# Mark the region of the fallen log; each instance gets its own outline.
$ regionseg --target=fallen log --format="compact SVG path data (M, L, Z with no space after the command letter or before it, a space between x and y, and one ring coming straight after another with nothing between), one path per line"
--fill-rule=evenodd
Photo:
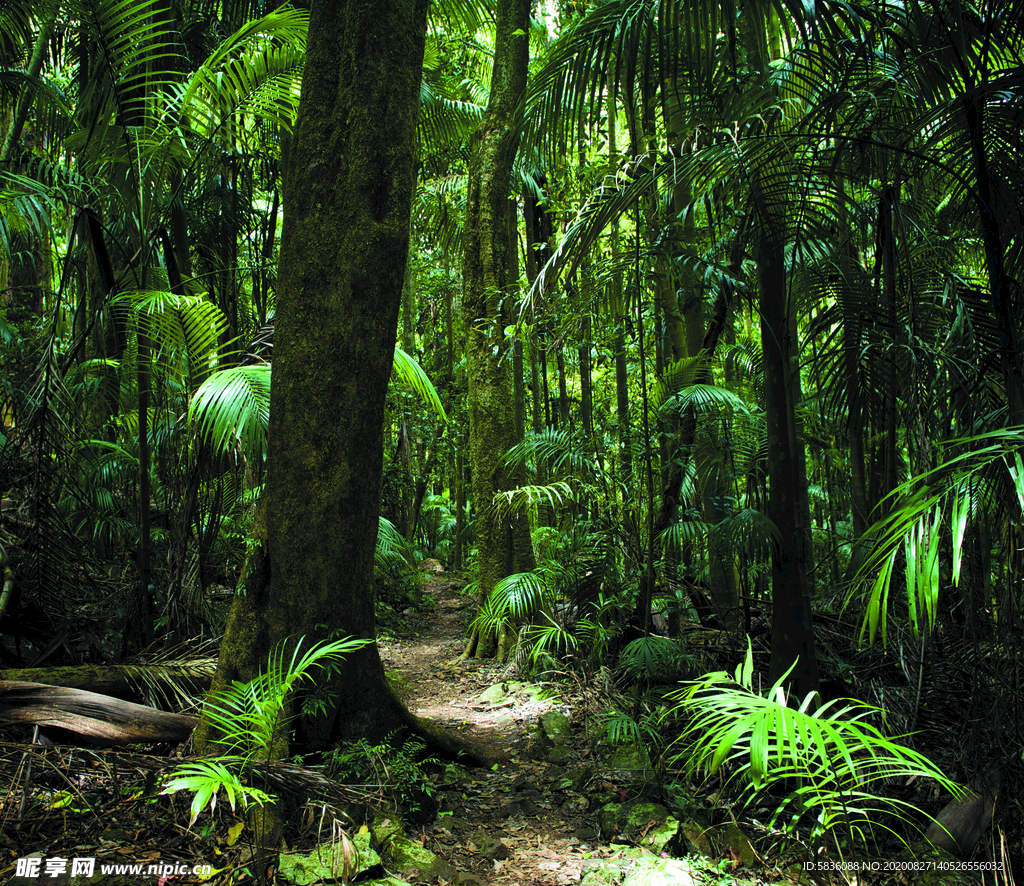
M187 739L198 722L196 718L162 711L109 696L74 688L61 687L29 682L2 680L0 684L0 724L20 724L59 727L75 733L98 745L114 745L156 742L180 743Z
M208 688L217 663L215 655L190 661L170 664L146 664L98 666L94 665L76 665L40 668L25 668L0 670L0 681L23 682L80 689L106 694L138 694L146 684L186 684L202 692Z
M995 805L1002 779L1002 771L998 764L993 764L972 782L963 797L953 799L940 812L926 832L926 839L935 846L946 850L961 858L966 858L971 854L986 835L992 823Z

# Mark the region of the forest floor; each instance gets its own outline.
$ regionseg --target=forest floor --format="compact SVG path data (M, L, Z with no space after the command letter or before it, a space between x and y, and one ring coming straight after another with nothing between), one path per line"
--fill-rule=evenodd
M446 575L427 560L424 591L433 602L433 611L406 610L394 631L378 642L391 683L415 715L432 721L465 738L481 756L497 761L490 769L476 768L452 790L439 790L437 816L419 826L416 841L481 883L509 886L560 886L579 883L587 869L635 850L603 840L598 831L598 810L592 809L588 794L613 794L619 803L644 799L649 786L631 781L626 773L607 769L594 749L593 717L600 705L600 692L565 679L546 685L551 695L541 698L522 677L495 661L461 660L469 623L476 608L473 600L461 592L464 582ZM717 866L711 857L691 882L749 884L786 883L824 886L851 882L838 873L819 871L811 878L776 850L739 869L740 853L725 842L726 855ZM538 741L540 716L554 709L567 715L574 726L566 757L556 764L545 761L547 749ZM907 882L901 874L882 873L860 875L853 882L878 886ZM921 878L920 883L942 882L948 886L976 883L976 875L950 875L935 879Z
M562 789L568 775L590 755L581 736L574 742L572 758L558 765L535 759L532 752L538 717L552 709L572 713L562 684L548 700L514 691L513 677L504 677L506 666L489 661L460 661L474 607L471 599L461 593L462 582L440 574L429 574L426 592L434 601L433 613L410 613L410 630L399 637L381 641L381 654L389 672L401 674L397 688L412 713L447 727L496 762L491 771L478 769L471 784L472 790L442 791L437 818L419 834L424 845L460 870L473 874L483 883L528 886L549 886L577 883L589 858L614 856L614 851L600 845L585 803L575 802ZM511 689L509 700L494 705L480 699L482 692L501 682Z
M560 886L579 883L588 869L621 870L652 839L647 818L624 843L609 843L598 832L598 805L653 799L641 780L632 781L628 768L613 770L595 750L594 717L606 700L602 692L561 675L556 683L526 683L494 661L460 660L475 603L462 592L464 582L427 565L423 589L429 604L390 619L378 643L390 683L413 713L463 738L489 766L438 765L429 769L436 781L434 797L422 802L421 816L406 815L407 834L459 871L459 886ZM189 794L168 797L159 791L160 777L180 762L181 748L156 748L149 753L89 750L75 747L32 747L0 728L0 882L29 886L40 876L15 877L15 871L30 855L47 864L78 857L110 862L188 866L204 861L214 869L213 884L235 884L253 857L246 854L242 812L223 802L189 822ZM760 884L784 882L809 886L811 881L775 850L747 862L728 840L717 842L720 852L707 851L691 882ZM540 719L556 711L568 718L557 747L541 739ZM316 820L297 822L305 850L322 841ZM173 876L161 877L158 885L200 882L175 868ZM436 884L409 871L395 872L411 882ZM103 878L110 885L139 882L138 877ZM838 880L817 874L813 879L820 886ZM69 883L45 874L45 882Z

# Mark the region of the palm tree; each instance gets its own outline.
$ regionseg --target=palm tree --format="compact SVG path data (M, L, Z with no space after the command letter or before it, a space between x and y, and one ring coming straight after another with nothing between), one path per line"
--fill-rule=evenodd
M168 410L183 384L189 394L202 379L190 360L216 361L225 357L226 325L216 351L204 350L205 357L176 345L178 339L152 340L150 322L136 322L142 315L153 321L155 301L140 312L122 309L164 287L175 290L178 309L191 305L203 311L200 286L188 279L188 242L173 244L166 232L185 230L176 221L192 172L202 165L225 122L257 114L268 130L289 126L296 102L292 87L301 71L306 14L292 9L248 23L189 73L180 26L159 3L136 4L130 10L114 3L67 4L53 26L76 35L81 53L68 59L49 59L49 65L76 64L75 112L57 116L49 112L69 107L53 100L54 89L36 89L40 120L53 124L37 141L55 157L68 148L76 152L76 165L70 169L36 156L19 177L8 179L16 190L8 192L17 206L17 192L49 196L47 223L59 217L59 201L93 206L74 224L60 292L79 290L68 300L45 305L55 318L43 383L29 419L42 450L68 454L76 430L73 418L56 437L54 417L81 415L87 437L130 435L129 449L135 450L140 541L136 557L139 589L128 609L135 612L128 633L138 644L151 635L149 554L152 469L151 442L155 442L162 480L176 450L159 427L174 428ZM55 401L73 369L84 379L99 379L104 395L80 409L72 400ZM50 488L64 488L78 502L68 507L85 512L90 505L82 489L44 472L35 488L36 507L45 511ZM57 458L51 463L59 473L76 460ZM64 323L71 323L70 343L64 351ZM37 572L44 589L48 569ZM180 525L191 526L193 521L184 513ZM130 331L123 322L135 317Z
M796 333L797 306L790 281L786 252L794 238L793 209L808 201L795 182L798 172L779 149L778 135L793 124L774 100L782 79L769 71L783 34L803 20L752 5L744 9L736 30L729 14L712 3L685 11L673 3L611 2L597 7L560 40L534 87L534 101L542 117L559 107L562 118L574 119L592 103L613 68L619 75L613 89L623 96L635 153L652 134L654 108L663 108L665 132L672 134L669 162L658 166L651 155L636 159L633 175L598 197L563 244L549 271L594 243L599 232L661 178L673 189L674 209L683 217L683 249L671 259L693 268L696 236L691 227L698 212L711 224L716 214L740 219L746 248L753 257L762 328L771 498L768 510L781 535L775 554L773 673L781 674L800 656L794 679L802 687L814 688L817 678L809 602L809 528L803 448L795 415L800 396ZM723 300L704 335L685 334L705 346L704 358L711 358L725 320L731 284L718 288ZM682 472L669 470L657 533L668 527ZM687 292L689 325L704 313ZM726 32L725 54L714 41L696 35ZM721 268L719 280L728 281L740 268Z

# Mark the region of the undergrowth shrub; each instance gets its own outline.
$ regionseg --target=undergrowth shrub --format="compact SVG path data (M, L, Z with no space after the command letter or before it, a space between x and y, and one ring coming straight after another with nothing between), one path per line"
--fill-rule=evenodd
M330 776L343 783L374 787L386 795L408 815L414 818L433 807L436 788L429 771L442 764L436 757L426 755L426 744L416 737L402 738L394 732L379 744L373 745L364 740L335 748L329 756L327 770Z
M754 691L752 655L748 641L747 657L732 676L723 672L711 673L672 694L675 704L666 714L684 723L671 758L690 778L700 771L710 775L721 772L738 794L738 809L774 796L775 807L768 824L795 834L805 827L813 843L828 839L841 851L876 846L880 831L888 831L903 841L895 826L914 830L925 817L915 805L886 793L885 785L895 779L929 778L956 795L962 792L924 755L899 743L899 737L887 737L868 720L885 714L879 708L849 699L821 705L818 693L809 693L796 708L790 706L784 687L789 671L763 696Z

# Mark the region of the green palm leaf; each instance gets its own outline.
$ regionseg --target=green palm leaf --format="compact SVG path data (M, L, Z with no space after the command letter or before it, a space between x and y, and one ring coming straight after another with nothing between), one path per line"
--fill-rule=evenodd
M136 331L143 331L151 343L155 361L173 377L186 380L191 376L200 376L209 370L220 346L220 339L227 329L227 321L220 309L203 296L186 296L158 290L129 290L117 294L110 301L115 310L127 312L129 325Z
M205 61L184 86L177 90L176 114L166 116L173 120L185 120L191 131L200 134L208 144L215 141L229 119L237 120L242 114L254 114L267 124L289 132L296 118L308 25L308 12L300 9L282 9L247 23L222 43ZM185 130L176 128L163 138L188 134Z
M435 388L422 368L417 361L401 349L396 347L394 352L393 375L411 387L427 405L431 407L437 416L447 423L448 418Z
M540 609L547 590L546 583L540 575L534 572L511 574L502 579L495 585L490 598L492 612L518 620L524 619Z
M524 486L495 494L492 504L496 514L503 519L509 519L513 516L527 513L532 506L543 502L553 509L576 500L576 496L569 481L557 481L547 485L536 485Z
M271 366L264 363L227 367L210 375L197 390L189 406L188 419L200 439L216 453L226 453L240 449L247 458L261 460L266 459L271 385ZM396 347L394 368L397 374L414 388L440 417L447 418L436 391L418 363Z
M1024 435L1021 428L1010 428L948 441L945 448L950 454L939 465L900 484L888 497L894 503L891 512L868 529L866 536L872 543L871 553L859 570L846 605L858 594L864 597L865 612L862 630L872 643L880 627L885 642L890 588L898 557L902 552L906 559L906 579L909 609L915 633L921 629L919 618L923 616L930 630L934 623L940 584L939 553L947 509L952 515L952 577L959 578L969 511L973 506L973 498L987 487L986 475L994 469L996 482L1018 499L1018 507L1024 502L1024 467L1019 454Z
M870 790L893 778L928 777L956 794L960 791L928 758L882 733L870 720L884 715L881 709L858 702L819 704L816 693L809 694L798 708L789 707L783 685L788 673L763 697L751 691L752 668L736 675L748 685L739 685L726 673L710 674L673 694L674 712L686 714L686 724L675 759L691 773L702 769L714 773L728 763L730 781L739 780L742 806L752 803L760 792L787 779L798 778L802 785L779 803L772 821L794 826L801 814L808 813L818 834L841 827L849 833L867 834L874 826L886 828L883 811L905 818L919 812L912 805Z
M271 370L267 363L235 366L220 370L209 376L197 390L189 406L188 419L197 436L215 453L224 453L239 449L249 459L258 462L266 459L271 385Z
M409 564L414 562L415 551L407 540L401 534L391 521L380 515L375 554L375 566L379 569L398 563Z

